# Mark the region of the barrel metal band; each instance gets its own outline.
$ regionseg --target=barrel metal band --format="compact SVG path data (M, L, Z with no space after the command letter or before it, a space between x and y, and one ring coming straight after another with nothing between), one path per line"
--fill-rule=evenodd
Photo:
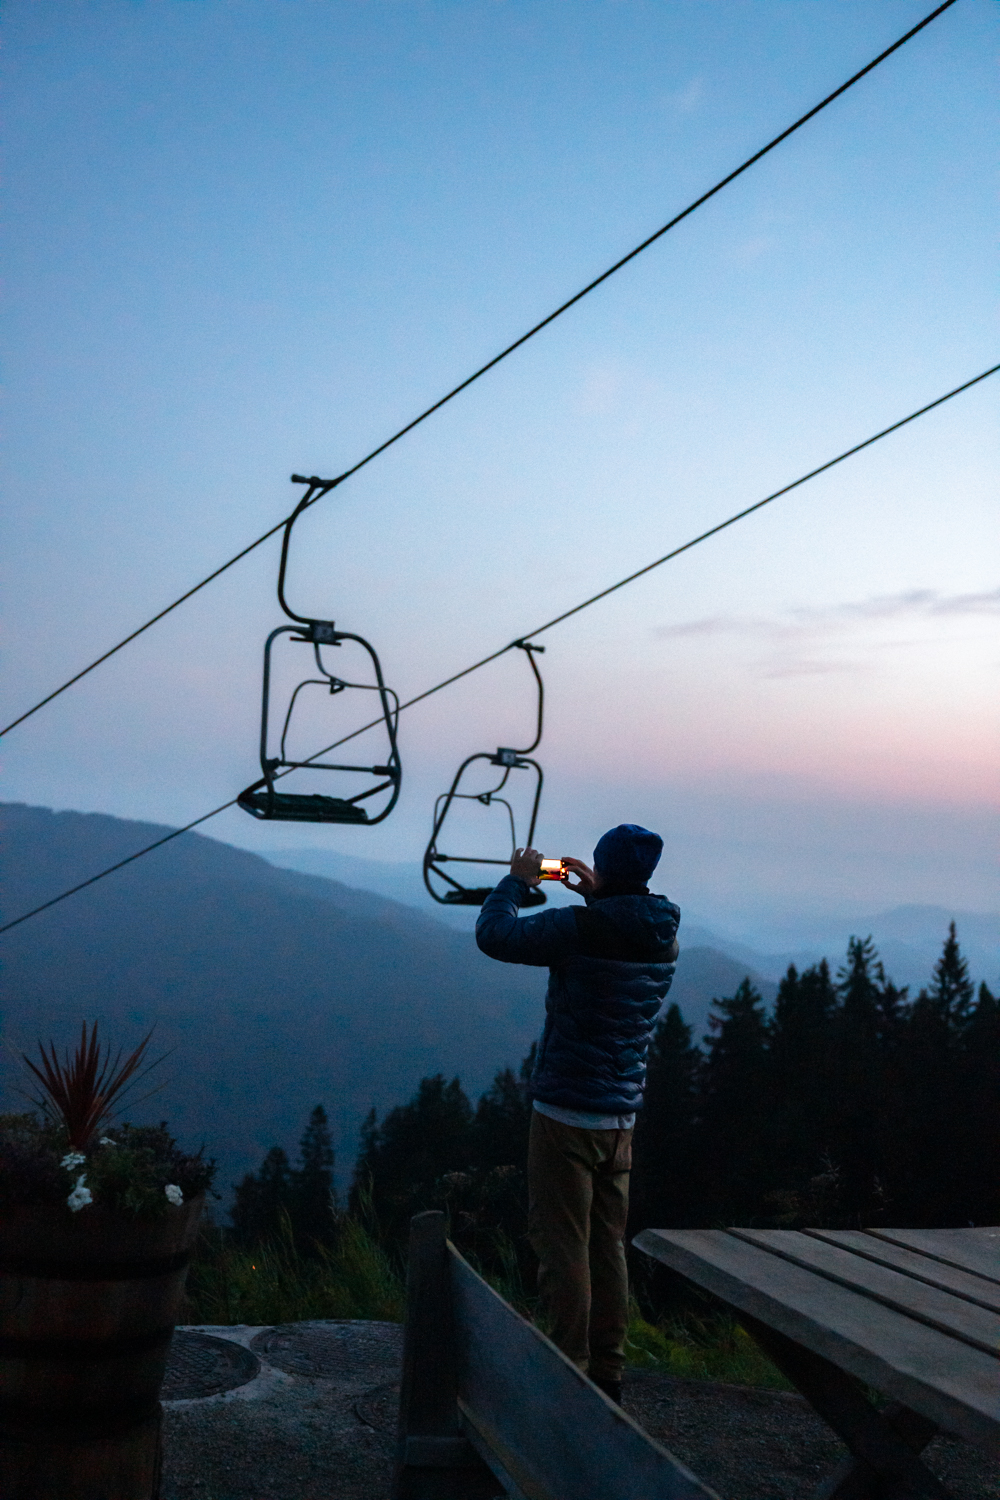
M0 1359L40 1361L53 1360L79 1362L94 1362L124 1357L149 1351L168 1344L173 1334L173 1324L140 1334L101 1339L72 1338L0 1337Z
M58 1260L35 1257L0 1257L0 1274L56 1280L101 1282L149 1279L173 1274L185 1268L190 1263L191 1253L188 1249L169 1256L126 1261L98 1261Z

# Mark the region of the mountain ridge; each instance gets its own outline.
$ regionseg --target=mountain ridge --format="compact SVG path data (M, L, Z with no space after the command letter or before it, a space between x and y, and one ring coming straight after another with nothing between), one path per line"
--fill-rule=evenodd
M897 983L908 985L914 992L929 983L951 919L957 922L960 941L975 977L993 985L1000 979L1000 913L960 911L941 906L912 903L854 917L832 917L826 922L762 921L758 943L719 930L708 917L687 913L683 902L680 938L686 952L693 946L709 948L775 985L790 965L803 969L827 957L835 971L846 953L848 938L872 935L887 971ZM326 850L285 848L265 856L275 865L343 879L422 910L431 906L416 863L377 861ZM471 930L474 915L467 910L440 906L432 908L439 919L459 929ZM555 892L557 902L564 893Z
M143 1119L166 1117L181 1138L220 1157L222 1193L274 1143L293 1149L312 1105L324 1102L333 1124L341 1172L352 1162L360 1123L372 1105L381 1113L408 1098L426 1074L458 1075L473 1097L487 1087L498 1068L519 1063L542 1027L546 972L487 960L471 937L408 905L316 875L277 868L258 855L191 832L6 934L0 1024L8 1046L0 1054L0 1108L19 1108L17 1054L52 1036L61 1048L76 1037L81 1020L98 1018L109 1041L132 1044L155 1023L157 1051L174 1049L163 1094L143 1106ZM4 852L4 915L14 917L171 830L110 816L0 804ZM693 946L682 955L672 995L701 1036L713 994L731 993L746 969L724 956Z

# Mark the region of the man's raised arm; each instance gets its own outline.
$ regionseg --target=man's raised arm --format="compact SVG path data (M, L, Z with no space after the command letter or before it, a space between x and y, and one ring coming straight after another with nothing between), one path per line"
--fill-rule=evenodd
M503 878L485 901L476 924L476 945L488 956L501 961L547 967L560 962L579 950L576 922L571 908L554 909L528 918L518 919L518 910L529 889L539 883L541 854L533 849L518 849L511 862L511 873Z

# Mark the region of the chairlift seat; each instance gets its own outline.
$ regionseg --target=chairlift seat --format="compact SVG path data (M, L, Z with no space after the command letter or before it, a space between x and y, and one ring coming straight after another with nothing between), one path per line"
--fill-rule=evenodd
M238 803L245 810L257 818L275 821L350 824L368 824L369 818L365 808L344 799L321 794L269 793L266 788L259 791L249 789L238 797Z
M440 899L443 904L480 907L496 887L471 887L446 891ZM544 892L536 889L529 889L527 897L521 904L525 906L539 906L546 903L547 898Z

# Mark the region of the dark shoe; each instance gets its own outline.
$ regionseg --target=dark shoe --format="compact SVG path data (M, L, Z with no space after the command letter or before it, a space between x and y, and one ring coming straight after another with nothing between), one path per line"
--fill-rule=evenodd
M594 1383L611 1401L620 1406L622 1405L622 1382L618 1380L607 1380L595 1377L591 1377Z

